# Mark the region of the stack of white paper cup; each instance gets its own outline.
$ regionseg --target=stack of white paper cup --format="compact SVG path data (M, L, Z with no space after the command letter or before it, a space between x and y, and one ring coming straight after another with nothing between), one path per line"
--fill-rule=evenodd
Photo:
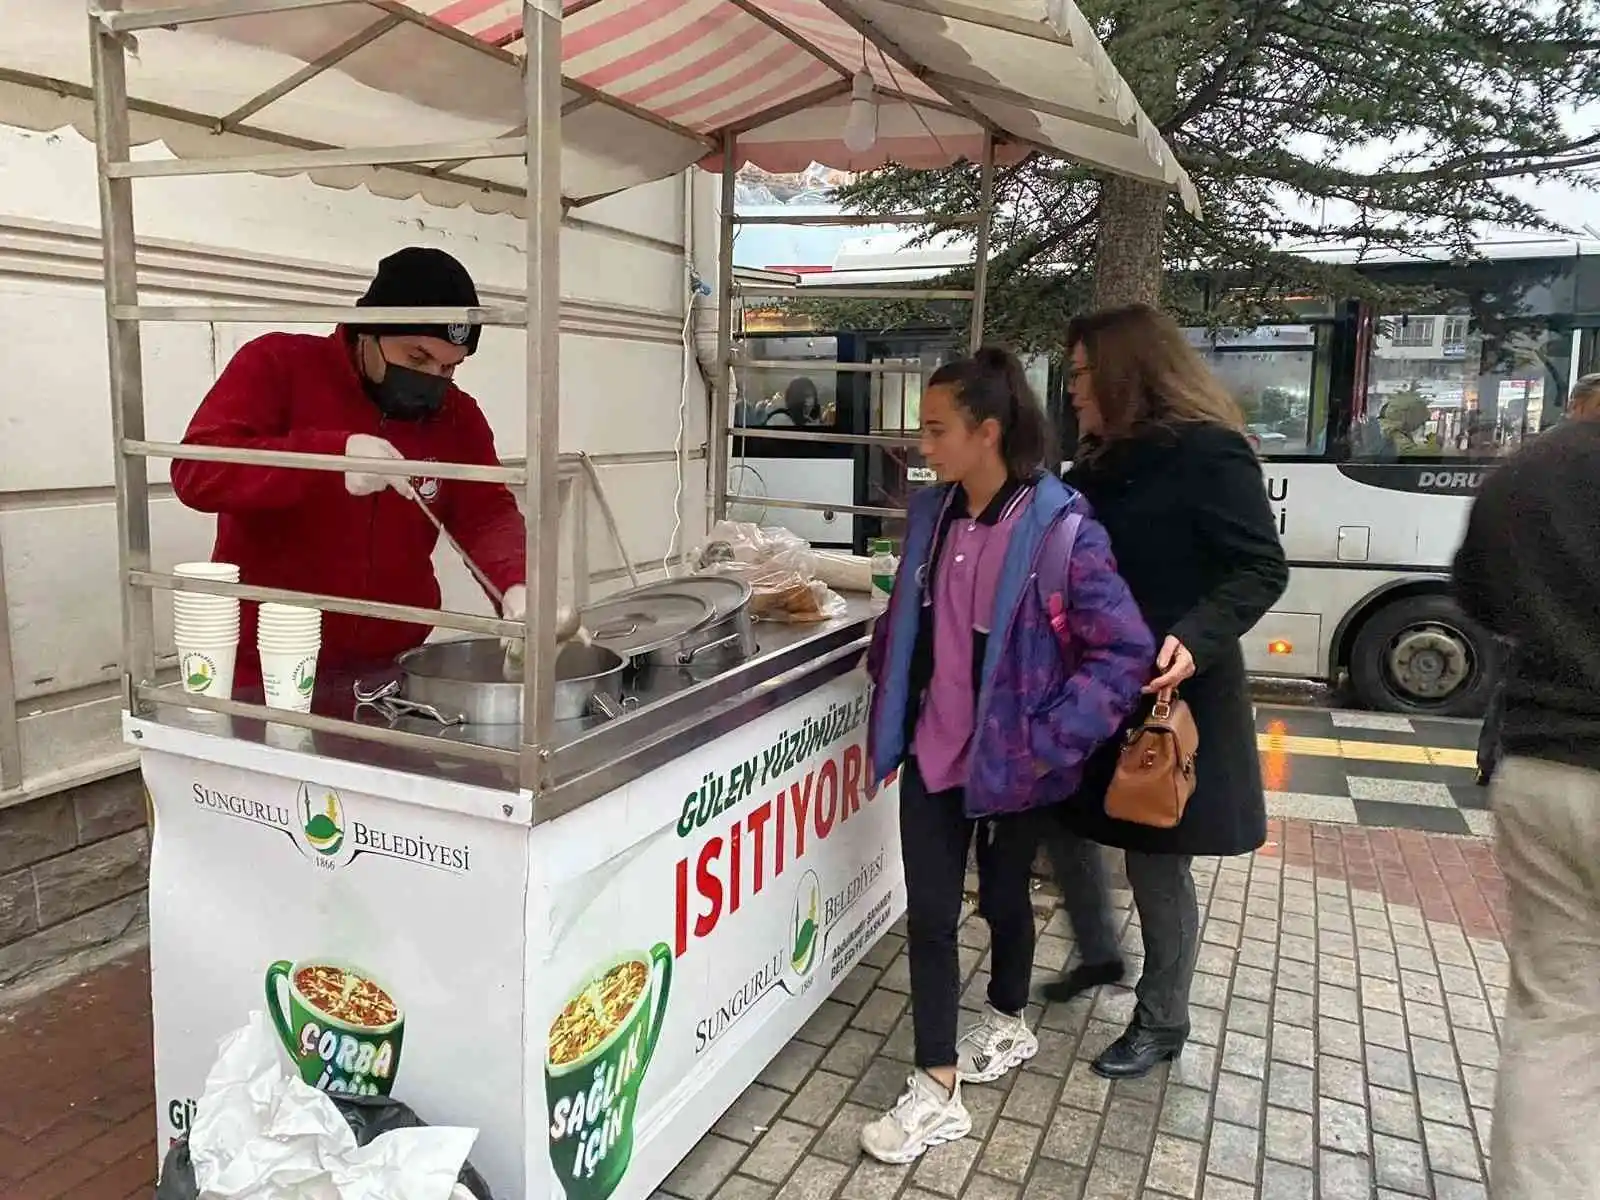
M173 595L174 617L174 634L184 689L192 694L231 699L237 646L240 631L239 602L236 598L178 591ZM237 583L239 579L239 566L225 563L196 562L178 564L173 572L181 577Z
M320 642L321 615L320 610L272 603L260 605L257 639L266 706L309 713L313 697Z

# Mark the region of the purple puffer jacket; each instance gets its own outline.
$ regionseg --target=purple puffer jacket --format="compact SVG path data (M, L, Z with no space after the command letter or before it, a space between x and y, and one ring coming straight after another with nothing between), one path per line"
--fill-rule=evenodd
M1039 474L1034 495L1012 532L1001 574L983 663L965 801L967 816L976 819L1012 813L1065 800L1077 790L1088 755L1118 732L1151 674L1154 641L1116 567L1106 532L1092 517L1087 500L1052 474ZM888 610L874 630L866 667L875 685L869 717L869 754L875 780L884 780L900 766L909 750L907 723L913 650L925 608L922 580L952 487L926 489L911 499L903 554Z

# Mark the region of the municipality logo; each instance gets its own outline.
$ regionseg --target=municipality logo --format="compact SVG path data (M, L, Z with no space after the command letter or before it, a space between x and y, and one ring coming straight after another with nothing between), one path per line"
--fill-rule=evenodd
M300 696L309 699L314 695L316 679L316 658L313 656L302 659L297 663L292 676L293 685ZM330 792L328 798L330 803L337 805L337 798Z
M791 923L791 944L789 964L799 977L809 976L817 961L821 931L821 894L820 883L814 871L807 871L802 877L796 890Z
M345 842L344 813L338 796L334 791L318 789L315 793L308 784L302 783L299 790L298 802L300 829L305 845L316 854L328 859L338 854Z
M218 673L216 663L208 655L191 652L183 657L181 667L185 692L192 694L204 694L208 692Z

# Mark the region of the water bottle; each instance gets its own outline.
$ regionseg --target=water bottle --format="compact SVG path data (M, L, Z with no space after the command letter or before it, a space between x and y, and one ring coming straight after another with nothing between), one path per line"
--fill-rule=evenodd
M894 542L890 539L875 539L871 544L870 572L871 576L871 598L874 611L882 612L887 609L895 574L898 568L898 560L894 553Z

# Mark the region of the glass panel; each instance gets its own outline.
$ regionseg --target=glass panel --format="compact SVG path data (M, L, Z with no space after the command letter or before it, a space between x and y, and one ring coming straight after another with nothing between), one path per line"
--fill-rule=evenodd
M920 405L925 380L948 356L940 351L925 351L914 355L875 355L873 362L905 368L903 372L870 375L870 431L874 433L903 433L915 435L920 428Z
M1479 459L1497 458L1560 419L1566 394L1572 349L1572 334L1550 328L1545 322L1488 318L1481 322L1472 314L1389 316L1379 320L1369 371L1362 418L1352 431L1352 457L1368 461L1445 457Z
M1263 457L1319 455L1325 451L1329 403L1328 389L1331 330L1330 325L1268 325L1251 329L1212 331L1192 328L1185 331L1191 343L1198 348L1245 413L1247 436Z
M787 428L832 426L836 420L838 375L834 368L837 352L837 340L830 337L808 338L753 338L742 341L744 359L792 362L793 366L737 369L738 392L730 417L732 426Z

